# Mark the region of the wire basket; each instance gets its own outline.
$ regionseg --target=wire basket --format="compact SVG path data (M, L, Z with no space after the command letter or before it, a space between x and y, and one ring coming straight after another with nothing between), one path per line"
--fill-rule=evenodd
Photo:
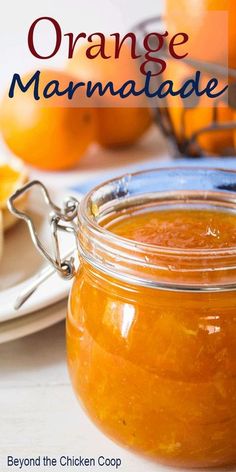
M219 121L219 113L220 103L217 99L212 103L211 122L206 126L200 127L190 135L187 136L186 126L188 109L182 100L183 105L180 110L181 116L180 115L181 130L177 132L170 111L166 98L162 99L162 106L154 109L154 117L156 123L171 144L174 149L174 154L176 157L181 156L197 157L208 156L236 156L236 121ZM224 78L228 81L230 78L230 83L228 87L228 96L225 100L225 106L235 112L235 120L236 118L236 70L227 68L220 65L201 61L190 60L185 58L182 63L177 64L179 68L183 67L184 63L187 64L197 71L198 70ZM165 25L163 17L157 16L146 20L138 24L134 29L138 42L141 55L145 53L143 45L143 38L147 35L153 32L158 32L162 33ZM226 140L223 147L215 152L210 152L200 144L201 137L207 133L220 133L223 131L235 132L235 144L233 143L234 139ZM161 85L162 78L159 74L156 78ZM167 51L163 50L162 54L163 58L167 57ZM198 105L197 100L195 104L191 109L197 109ZM152 64L152 69L156 66ZM221 108L222 106L222 98L221 100Z

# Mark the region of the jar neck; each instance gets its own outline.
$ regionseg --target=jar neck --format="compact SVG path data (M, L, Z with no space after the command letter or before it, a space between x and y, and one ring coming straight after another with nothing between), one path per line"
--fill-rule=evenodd
M129 284L176 291L209 291L232 290L236 289L236 248L210 250L202 249L197 250L170 248L162 248L149 244L145 244L123 238L107 230L102 222L116 217L117 212L124 211L128 208L139 208L147 202L149 206L152 202L179 202L181 197L184 202L200 200L213 202L222 209L222 201L235 210L235 198L228 198L224 191L205 192L203 197L202 191L196 188L178 191L164 191L152 192L152 183L150 175L148 180L150 191L146 191L144 195L140 192L135 178L142 179L145 173L128 176L107 183L91 192L81 203L79 218L78 237L81 256L85 261L96 269L109 276ZM172 168L173 180L180 171ZM186 180L189 175L194 171L188 168ZM163 169L169 176L170 169ZM160 178L161 171L159 170L156 178ZM175 188L174 183L170 183L170 187ZM156 187L156 179L153 183ZM161 180L157 183L161 186ZM197 187L196 182L192 186ZM232 177L236 180L234 173Z
M135 242L123 240L108 232L104 236L104 233L94 232L92 226L80 224L78 237L79 241L80 254L83 259L94 268L109 276L124 282L136 285L170 290L197 291L207 291L230 290L236 288L236 260L234 251L218 251L218 254L205 251L192 251L156 250L151 246L139 244Z

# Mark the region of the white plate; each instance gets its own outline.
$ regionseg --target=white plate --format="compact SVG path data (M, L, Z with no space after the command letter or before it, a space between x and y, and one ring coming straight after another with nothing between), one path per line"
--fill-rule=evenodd
M42 310L8 321L4 322L0 324L0 344L2 344L34 333L47 328L61 321L66 318L67 305L67 301L63 300Z
M24 221L20 221L11 229L5 234L3 255L0 265L0 322L2 322L40 310L63 299L68 296L71 283L62 279L58 274L51 276L33 295L19 311L14 310L14 303L17 297L24 287L27 287L38 271L47 265L35 248L30 238L27 226ZM43 201L41 193L37 190L31 193L28 207L33 217L41 241L44 242L46 247L51 248L52 254L51 238L47 216L47 208ZM66 254L75 247L74 235L63 233L60 242L62 254ZM61 191L49 189L52 200L60 206L67 195L71 195L71 191L63 189ZM78 198L81 196L73 192L73 195Z

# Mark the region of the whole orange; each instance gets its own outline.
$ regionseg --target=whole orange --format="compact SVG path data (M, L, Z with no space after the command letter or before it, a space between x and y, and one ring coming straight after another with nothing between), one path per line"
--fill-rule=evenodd
M137 141L146 131L150 126L152 122L152 114L148 107L147 102L142 99L131 96L124 100L120 96L112 97L108 94L97 100L97 140L103 147L117 147L130 145ZM98 80L104 85L111 81L116 89L120 88L127 80L135 80L139 89L143 84L144 76L140 73L139 68L140 64L135 60L131 58L130 47L128 43L124 43L121 49L120 58L114 59L114 53L115 41L111 38L106 38L106 43L105 52L109 59L103 59L100 54L95 59L89 59L86 55L86 50L89 45L84 44L78 48L72 59L68 63L68 70L86 82L91 81L95 84ZM91 43L89 46L96 44Z
M185 32L189 35L189 45L191 57L202 60L220 63L225 65L229 64L229 67L236 68L236 9L235 0L166 0L166 21L168 30L172 33ZM216 12L219 11L221 16L209 15L210 12ZM223 17L225 18L225 12L227 16L225 21Z
M24 93L17 86L14 98L10 99L6 93L2 102L0 112L0 124L3 137L9 147L15 154L23 159L26 163L44 170L56 170L67 169L75 166L94 139L95 125L94 110L84 107L83 101L78 104L74 102L70 103L66 96L60 97L54 96L48 99L42 97L38 102L34 99L30 90ZM41 71L39 91L41 96L44 88L51 80L58 80L60 84L60 90L66 89L71 80L77 83L77 80L69 74L61 71L46 70ZM34 73L23 76L22 81L25 85Z
M169 113L171 118L176 136L180 143L187 139L190 140L194 134L212 125L216 115L216 120L219 125L232 121L234 113L225 103L218 101L216 107L211 99L205 96L200 97L193 106L188 106L177 96L173 97L167 99ZM233 130L216 130L214 131L206 131L199 133L196 139L197 143L204 152L211 154L224 154L234 147L234 134ZM178 90L187 79L194 77L195 71L188 65L172 59L168 64L165 74L165 78L172 79L175 87ZM210 79L206 76L204 76L204 82Z

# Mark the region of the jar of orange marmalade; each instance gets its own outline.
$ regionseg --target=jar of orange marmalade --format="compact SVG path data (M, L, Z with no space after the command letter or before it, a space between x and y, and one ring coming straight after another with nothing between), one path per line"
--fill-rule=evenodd
M74 280L70 296L67 320L67 346L69 370L74 390L91 418L107 435L126 447L166 464L185 467L208 467L236 463L236 219L236 173L220 170L197 168L169 168L142 172L112 180L92 190L80 203L78 215L78 238L80 265Z
M91 418L109 436L125 446L165 463L185 467L214 466L236 462L236 197L236 174L225 171L187 168L155 170L122 177L104 184L89 193L81 203L79 213L79 228L80 266L71 291L67 321L67 345L69 369L74 389Z

